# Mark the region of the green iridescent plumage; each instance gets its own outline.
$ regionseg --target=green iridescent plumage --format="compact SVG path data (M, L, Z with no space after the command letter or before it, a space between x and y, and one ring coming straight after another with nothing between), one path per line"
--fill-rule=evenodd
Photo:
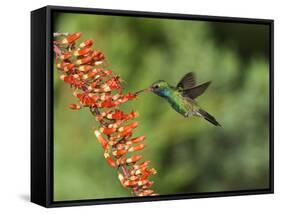
M210 82L205 83L197 86L195 86L195 79L193 73L187 73L181 80L176 87L170 86L165 80L160 80L152 84L149 90L161 97L167 100L172 107L179 113L185 117L197 116L202 117L211 123L216 126L220 126L216 119L208 113L202 109L200 107L194 99L204 93L204 92L209 86Z

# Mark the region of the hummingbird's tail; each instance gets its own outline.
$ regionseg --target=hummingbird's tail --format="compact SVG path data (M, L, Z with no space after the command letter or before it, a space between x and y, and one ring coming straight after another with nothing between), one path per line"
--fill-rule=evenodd
M198 112L204 119L216 126L221 126L217 120L216 122L216 119L211 115L202 109L199 109Z

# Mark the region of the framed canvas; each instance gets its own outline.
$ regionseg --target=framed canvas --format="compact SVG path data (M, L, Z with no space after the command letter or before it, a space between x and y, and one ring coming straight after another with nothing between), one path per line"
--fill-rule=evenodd
M31 11L31 202L47 207L165 200L273 193L273 20L130 11L50 6Z

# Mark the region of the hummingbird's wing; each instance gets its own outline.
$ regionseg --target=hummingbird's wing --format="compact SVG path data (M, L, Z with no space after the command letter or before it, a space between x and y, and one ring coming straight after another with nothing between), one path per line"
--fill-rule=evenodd
M188 72L190 73L185 74L177 85L177 88L187 89L192 88L196 85L195 76L196 75L192 72Z
M183 90L182 93L183 96L189 98L194 99L204 93L206 89L207 89L211 82L211 81L204 83L195 87Z

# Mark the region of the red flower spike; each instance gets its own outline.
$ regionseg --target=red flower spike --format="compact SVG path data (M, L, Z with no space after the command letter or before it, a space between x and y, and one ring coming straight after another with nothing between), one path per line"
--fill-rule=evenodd
M66 73L60 75L60 79L71 86L73 90L73 95L79 100L81 105L73 104L68 105L70 109L77 110L83 106L88 107L96 120L100 123L100 127L94 132L99 142L104 150L104 156L109 166L114 167L117 171L119 180L123 187L130 189L135 196L152 196L158 194L149 188L153 185L153 182L148 180L149 176L156 173L155 168L149 168L149 160L138 164L137 162L143 157L140 155L135 155L128 158L126 156L128 152L134 152L142 150L145 146L142 142L146 138L142 136L131 138L134 129L138 126L138 122L126 122L137 117L137 112L133 111L129 113L125 113L115 107L138 97L135 93L122 94L121 78L113 74L112 70L108 70L98 66L104 62L105 57L102 52L91 48L93 42L89 39L81 43L77 49L75 42L81 37L81 33L75 33L65 37L60 42L54 41L54 48L56 59L56 65L59 70ZM110 107L110 111L105 109Z

